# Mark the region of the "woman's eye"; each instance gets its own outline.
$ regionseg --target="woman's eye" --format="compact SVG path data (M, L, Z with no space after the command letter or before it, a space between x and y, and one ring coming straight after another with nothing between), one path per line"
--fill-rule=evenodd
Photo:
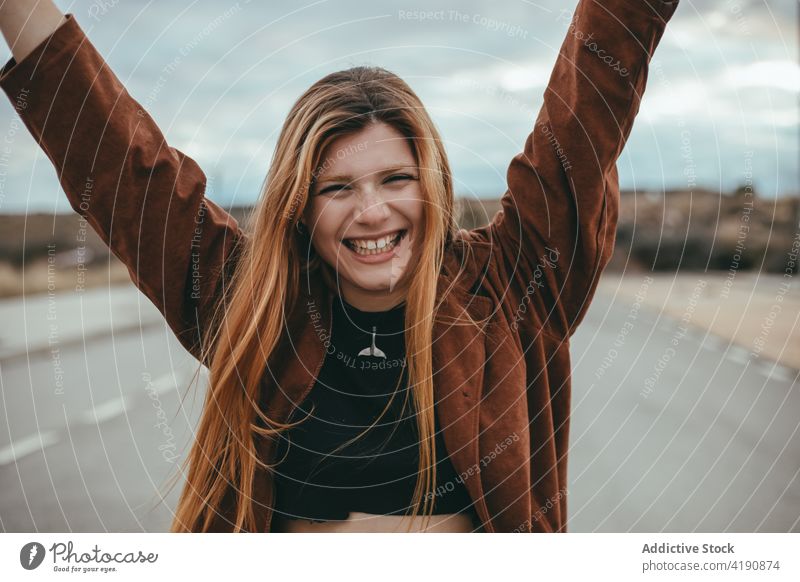
M351 190L350 186L339 184L333 184L319 191L317 195L322 195L330 193L337 193L346 190ZM399 174L391 176L384 181L384 183L398 183L403 181L416 180L416 176L405 174Z
M397 175L394 175L388 178L386 182L395 182L405 180L410 180L415 179L413 176L405 174L401 174Z
M350 188L344 185L333 185L328 187L327 187L322 190L317 195L321 195L332 192L338 192L345 189L346 189Z

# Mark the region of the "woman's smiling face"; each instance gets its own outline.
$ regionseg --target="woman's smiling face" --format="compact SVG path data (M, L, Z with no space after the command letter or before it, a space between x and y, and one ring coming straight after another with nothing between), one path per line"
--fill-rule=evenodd
M323 155L304 216L304 221L311 234L313 246L321 257L338 272L338 291L348 303L364 311L380 311L390 309L405 299L407 282L404 276L413 267L414 242L421 232L424 204L419 179L419 173L414 154L405 137L390 125L383 123L373 123L356 133L339 137L327 147Z

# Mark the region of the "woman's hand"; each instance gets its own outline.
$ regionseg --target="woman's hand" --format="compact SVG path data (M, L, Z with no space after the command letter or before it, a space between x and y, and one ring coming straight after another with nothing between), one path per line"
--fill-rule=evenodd
M54 32L64 20L64 15L52 0L0 0L0 28L15 60L19 62L37 46Z

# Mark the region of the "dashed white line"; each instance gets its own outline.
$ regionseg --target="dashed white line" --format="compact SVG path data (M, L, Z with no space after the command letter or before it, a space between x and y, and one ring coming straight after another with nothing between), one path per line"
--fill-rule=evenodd
M79 421L85 424L99 424L120 415L128 409L129 401L124 397L119 397L101 404L89 410L83 411L79 417Z
M746 365L750 363L749 355L749 351L743 348L736 346L732 346L727 350L726 355L728 360L736 363Z
M58 442L59 440L57 431L44 431L46 432L34 434L12 442L8 445L0 450L0 466L16 462L28 455L39 451Z
M784 366L777 364L772 365L767 363L762 362L757 368L760 373L766 377L774 380L788 382L794 382L797 378L798 372Z
M690 340L696 343L700 344L704 341L705 334L694 328L688 330L685 337Z
M179 383L176 379L176 375L172 373L168 373L159 377L151 383L155 389L155 392L159 395L161 395L168 391L175 389Z
M708 350L715 352L719 352L723 353L729 348L729 344L723 340L718 337L713 335L709 335L702 344L701 347Z
M59 431L51 430L27 436L15 441L0 449L0 466L15 462L26 456L42 450L59 442ZM132 406L135 398L122 396L100 404L89 410L85 410L78 415L77 421L83 424L95 425L108 421L122 414ZM153 383L156 393L161 395L171 390L175 390L180 383L176 374L172 372L158 377Z

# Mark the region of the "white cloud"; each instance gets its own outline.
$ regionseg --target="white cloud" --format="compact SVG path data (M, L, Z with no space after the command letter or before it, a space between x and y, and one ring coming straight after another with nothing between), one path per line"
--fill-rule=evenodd
M800 92L800 64L787 60L777 60L773 61L764 61L729 67L719 76L719 80L728 88L753 87L767 87L796 93Z

